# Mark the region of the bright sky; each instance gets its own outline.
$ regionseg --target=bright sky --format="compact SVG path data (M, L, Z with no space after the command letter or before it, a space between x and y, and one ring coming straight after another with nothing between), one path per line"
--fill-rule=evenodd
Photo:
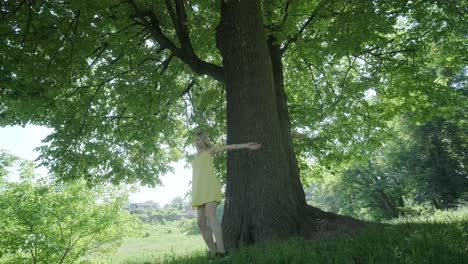
M16 126L0 127L0 148L8 151L13 154L25 159L31 160L35 160L40 154L33 149L42 145L41 141L53 130L48 128L39 126L27 125L26 127ZM190 190L189 182L191 179L191 170L183 167L185 162L181 161L174 164L174 173L169 173L160 178L164 186L153 188L141 187L139 191L130 196L130 202L144 202L149 200L153 200L163 206L178 196L183 196ZM37 169L39 175L47 176L47 169L43 167ZM16 172L13 172L13 178L15 178Z

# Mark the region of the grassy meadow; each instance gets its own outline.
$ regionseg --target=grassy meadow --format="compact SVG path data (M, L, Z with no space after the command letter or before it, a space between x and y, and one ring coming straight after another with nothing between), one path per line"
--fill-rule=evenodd
M237 264L252 263L358 263L364 263L468 263L468 207L454 211L437 211L432 215L394 220L383 227L372 228L352 238L326 241L312 241L296 240L280 241L243 248L223 260L215 260L210 263L233 263ZM187 235L178 222L171 222L164 225L157 225L149 226L146 237L128 239L113 255L100 257L91 263L117 263L140 264L158 263L171 264L209 263L204 244L200 235Z
M201 235L197 234L191 234L183 227L181 221L174 221L156 225L145 225L142 237L127 238L121 246L113 254L100 256L88 261L94 264L105 264L142 263L157 263L156 260L170 256L182 256L196 252L203 252L205 246Z

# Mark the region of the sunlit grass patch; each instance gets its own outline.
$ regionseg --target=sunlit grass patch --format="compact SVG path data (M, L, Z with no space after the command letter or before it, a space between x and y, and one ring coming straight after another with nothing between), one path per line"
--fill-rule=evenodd
M201 251L205 248L201 235L188 235L179 221L174 222L169 222L163 225L147 225L143 237L127 238L115 254L108 256L100 256L89 261L92 263L108 264L131 263L154 263L166 259L174 259L174 256L178 256L190 255L194 252Z
M468 258L468 208L462 208L456 211L444 211L436 212L431 216L404 218L393 221L389 224L373 227L362 233L352 238L323 241L308 241L296 239L257 244L253 246L243 248L231 254L222 261L214 259L211 263L223 263L244 264L253 263L263 264L323 263L352 263L356 264L369 263L465 263ZM200 235L194 236L188 236L184 233L177 230L177 224L155 227L153 231L161 236L141 240L129 241L120 249L120 253L113 257L109 263L144 264L195 264L210 263L204 245ZM145 243L151 244L160 243L159 252L153 251L137 251L145 248ZM174 240L178 247L179 251L172 248L170 240ZM184 245L183 243L192 243L193 248Z
M439 212L430 217L425 217L399 220L390 225L371 228L365 232L350 239L346 239L323 241L305 241L299 239L266 243L244 248L231 255L224 263L260 263L383 263L464 263L468 258L468 210L462 209L452 212ZM177 264L182 263L207 263L207 258L198 253L187 260L187 256L179 258L166 258L153 263Z

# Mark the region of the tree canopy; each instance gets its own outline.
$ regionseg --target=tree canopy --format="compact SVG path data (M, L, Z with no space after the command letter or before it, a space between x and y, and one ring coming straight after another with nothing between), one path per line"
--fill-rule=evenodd
M182 158L186 147L191 143L191 132L194 127L203 126L219 143L226 135L225 88L221 54L217 48L216 31L220 17L220 6L212 1L145 1L120 1L114 0L92 1L18 1L0 2L0 125L27 124L45 125L54 129L42 150L41 161L64 180L82 176L91 182L140 182L146 185L159 184L158 176L170 170L170 162ZM285 88L288 98L295 147L302 171L303 182L322 170L330 170L352 158L363 158L380 145L387 134L387 122L400 113L411 113L411 120L421 122L433 115L450 116L467 104L466 95L459 88L466 85L466 49L467 7L464 1L386 1L262 0L263 20L268 39L278 47L282 57Z

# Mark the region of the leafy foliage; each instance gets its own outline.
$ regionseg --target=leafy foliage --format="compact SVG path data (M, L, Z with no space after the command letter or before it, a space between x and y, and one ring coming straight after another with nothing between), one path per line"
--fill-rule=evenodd
M43 181L35 182L30 179L24 179L20 182L6 183L6 190L0 193L0 229L2 233L0 237L0 256L11 258L13 263L72 263L89 252L102 252L114 248L120 244L123 238L135 233L139 227L139 221L122 208L128 197L108 188L97 187L91 191L83 180L65 185L50 183Z
M324 27L313 31L310 35L304 34L303 40L296 43L297 49L290 49L291 55L285 57L285 64L286 84L289 91L290 111L297 136L296 148L301 158L316 158L321 166L315 167L317 173L322 174L323 170L336 172L350 160L360 159L364 160L390 136L387 124L396 115L412 112L412 121L424 122L436 115L447 117L453 116L457 105L466 105L466 96L456 92L456 88L446 81L458 74L466 77L461 46L466 46L462 31L458 26L459 15L453 8L456 4L450 0L450 6L432 1L426 1L418 3L393 1L392 3L380 1L364 2L351 1L346 3L342 8L326 17L315 17L323 21ZM451 62L446 62L435 50L447 52L451 50ZM439 67L449 67L445 75L437 74ZM309 170L303 163L303 170Z
M175 13L175 1L85 1L5 1L1 2L0 39L0 76L0 125L35 123L53 128L55 132L47 138L48 144L42 148L41 160L65 181L82 174L89 182L138 182L152 186L159 184L159 176L170 170L170 162L182 158L183 147L191 143L191 129L197 126L207 128L215 141L221 141L225 134L225 105L220 52L216 48L215 34L219 18L219 6L209 1L183 2L184 13ZM464 18L466 2L453 0L443 1L378 1L263 0L264 24L270 39L280 47L283 53L283 69L296 150L301 163L303 182L310 183L311 177L339 169L352 159L364 159L388 137L387 123L396 115L413 111L413 121L423 122L433 116L449 117L454 113L452 105L466 105L466 95L460 97L451 81L457 76L466 77L466 34L467 22ZM320 162L312 167L311 162Z
M411 124L407 117L398 119L393 122L393 131L394 137L389 141L366 163L356 163L335 177L330 175L328 179L318 184L312 192L311 202L329 210L359 217L372 219L393 218L403 215L419 214L425 210L437 208L442 209L452 208L466 201L468 187L465 151L468 143L464 130L464 120L461 116L450 120L436 118L419 125Z
M13 155L6 151L0 149L0 188L4 182L5 179L10 173L8 169L8 167L10 167L14 165L14 164L19 158L14 155Z

